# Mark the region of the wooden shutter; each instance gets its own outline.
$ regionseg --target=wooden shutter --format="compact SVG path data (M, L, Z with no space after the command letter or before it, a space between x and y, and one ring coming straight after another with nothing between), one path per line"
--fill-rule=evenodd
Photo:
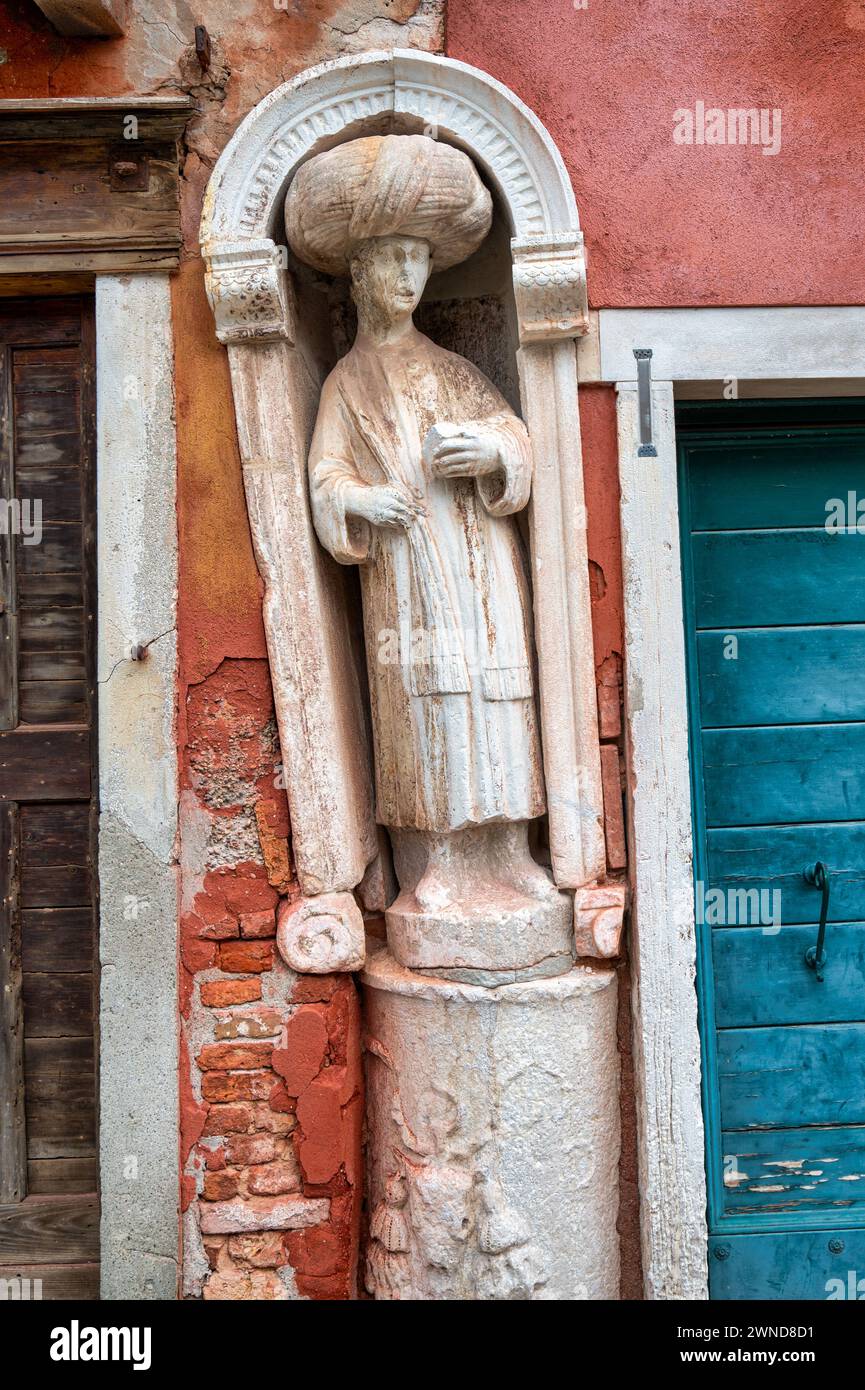
M92 303L85 298L8 302L0 307L0 570L3 604L0 621L0 869L2 876L0 967L7 985L0 1043L4 1071L0 1080L0 1277L41 1278L43 1297L95 1297L98 1289L95 1031L96 958L95 789L95 508L93 459L94 371Z

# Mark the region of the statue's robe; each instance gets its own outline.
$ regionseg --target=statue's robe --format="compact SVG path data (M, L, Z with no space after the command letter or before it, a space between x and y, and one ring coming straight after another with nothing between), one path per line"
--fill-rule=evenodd
M491 384L473 365L414 331L397 344L381 347L359 341L332 371L324 386L308 464L314 521L321 543L339 563L361 566L365 637L374 735L377 818L385 826L443 833L488 821L523 821L545 810L537 718L533 694L530 599L521 540L513 515L527 505L531 482L531 450L526 428ZM501 468L477 479L435 477L422 458L422 442L431 425L479 423L496 434ZM402 485L423 508L410 529L376 527L349 514L347 485Z

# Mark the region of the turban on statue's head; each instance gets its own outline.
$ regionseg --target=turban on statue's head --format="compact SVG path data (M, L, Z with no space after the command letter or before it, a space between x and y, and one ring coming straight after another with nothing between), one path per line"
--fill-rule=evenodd
M288 242L298 259L333 275L348 275L352 253L360 243L371 238L403 234L428 241L435 271L459 263L476 249L489 231L492 215L492 201L470 158L459 150L423 135L363 136L312 158L298 169L286 199L285 213Z

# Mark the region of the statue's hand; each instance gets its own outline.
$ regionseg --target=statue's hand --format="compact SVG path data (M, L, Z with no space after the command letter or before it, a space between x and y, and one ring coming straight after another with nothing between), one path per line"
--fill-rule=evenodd
M420 507L406 492L395 486L375 486L365 485L354 488L347 509L353 515L366 520L376 526L407 529L420 513Z
M432 454L433 467L438 477L474 477L496 472L501 466L501 459L499 445L494 432L468 425L450 434L437 444Z

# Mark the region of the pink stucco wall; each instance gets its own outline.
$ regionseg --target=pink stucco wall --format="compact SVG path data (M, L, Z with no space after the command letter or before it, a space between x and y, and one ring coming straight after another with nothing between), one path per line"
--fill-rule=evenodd
M865 253L861 229L865 175L865 0L584 0L496 0L453 0L448 7L447 53L487 71L512 88L542 119L559 145L573 181L589 249L589 297L594 306L638 306L862 304L865 291ZM767 156L759 145L676 144L674 112L700 102L709 107L780 110L780 151Z

